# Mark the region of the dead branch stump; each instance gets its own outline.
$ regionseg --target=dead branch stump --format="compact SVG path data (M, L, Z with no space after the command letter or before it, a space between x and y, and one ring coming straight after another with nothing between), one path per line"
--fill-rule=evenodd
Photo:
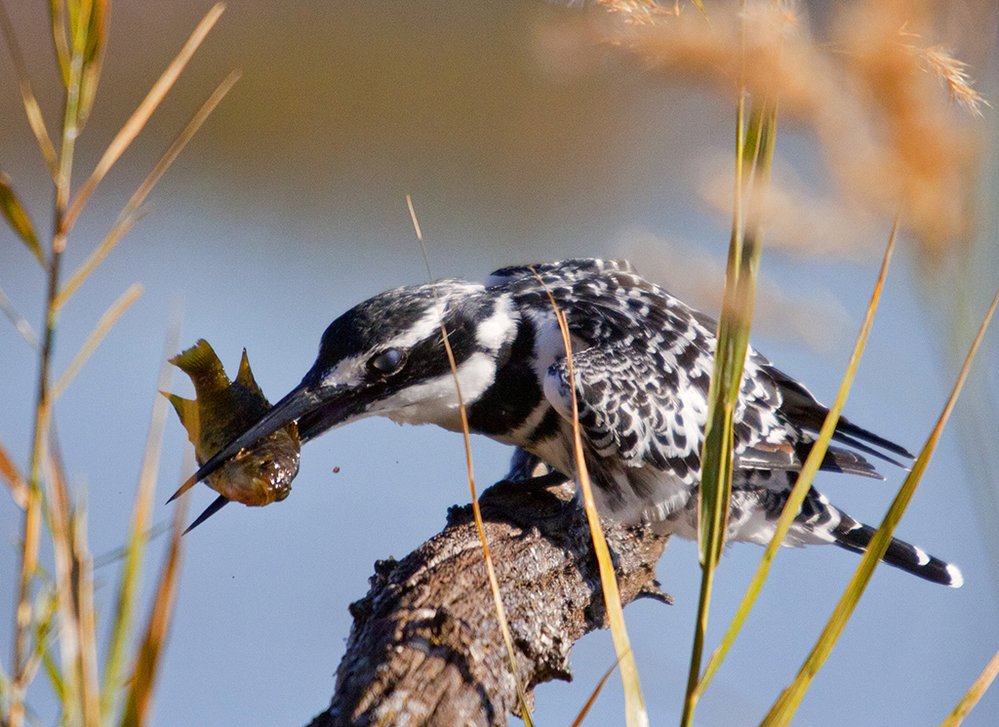
M450 509L446 528L403 559L377 561L367 596L349 606L354 622L337 676L331 706L312 720L309 727L415 725L506 725L508 714L517 709L515 688L497 622L480 544L469 505ZM480 504L517 654L518 668L530 700L536 685L554 679L570 679L568 655L573 644L589 631L606 626L599 573L584 512L572 502L572 488L567 483L546 488L500 483L483 493ZM670 602L655 580L655 567L669 539L645 529L604 521L605 532L616 563L622 600L626 604L643 595Z

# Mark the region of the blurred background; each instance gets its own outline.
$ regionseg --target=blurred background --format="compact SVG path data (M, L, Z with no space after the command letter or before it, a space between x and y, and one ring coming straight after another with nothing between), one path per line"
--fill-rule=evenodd
M656 72L597 38L590 16L578 7L533 1L392 3L234 0L150 125L105 180L69 242L66 271L83 261L177 131L223 75L238 67L243 77L152 194L149 213L72 300L60 319L54 370L61 373L107 306L135 280L146 288L56 405L56 420L72 485L86 491L91 549L99 559L123 545L169 321L182 314L181 348L205 336L233 374L245 346L257 379L273 402L296 384L312 362L324 327L353 304L381 290L426 279L403 197L412 194L425 233L434 276L480 279L502 265L590 255L629 257L642 272L698 307L712 310L720 290L728 241L734 110L732 95L693 76ZM447 506L468 501L461 437L441 431L366 419L308 444L289 500L261 510L231 506L186 538L178 606L154 707L156 725L305 724L328 704L350 622L347 605L365 594L374 559L404 555L443 526ZM967 585L952 591L882 567L799 712L798 725L932 724L944 718L999 646L995 417L996 331L975 365L979 376L958 408L964 419L949 430L897 534L962 567ZM984 118L967 121L975 137L976 216L952 248L903 244L891 272L875 328L846 412L852 420L917 451L935 422L976 324L999 280L995 240L995 111L985 108ZM754 345L826 402L833 398L875 278L892 215L786 200L764 256ZM858 561L837 548L782 551L742 635L697 712L699 725L756 724L798 668ZM175 3L114 3L104 75L77 159L81 179L210 5L187 0ZM661 562L658 576L677 604L635 603L626 613L653 725L679 721L700 577L694 543L673 541ZM51 188L24 116L7 54L0 61L0 160L41 231L47 231ZM7 321L0 321L0 439L21 465L29 456L36 356ZM585 637L572 652L575 682L544 685L535 692L538 724L569 724L614 656L608 632ZM971 62L987 98L996 98L996 27L987 3L958 3L935 39ZM12 0L6 3L51 129L62 103L44 4ZM781 119L775 176L779 187L818 201L833 184L811 127ZM0 233L0 289L37 330L44 298L43 272L5 227ZM877 525L903 477L889 470L887 483L839 477L819 478L819 487L855 517ZM6 495L0 497L0 650L9 655L21 514ZM763 550L736 544L721 563L708 642L717 643ZM173 509L162 504L192 465L185 433L170 415L154 519L166 523ZM480 437L473 439L477 481L483 486L505 473L509 450ZM588 721L593 724L623 723L619 680L609 681ZM97 569L99 614L109 615L118 565ZM969 726L999 723L999 692L991 692L968 719ZM57 716L40 678L28 701L44 725ZM191 495L191 517L215 496L201 486ZM811 8L816 28L833 21L833 8ZM190 384L177 375L172 390L187 396Z

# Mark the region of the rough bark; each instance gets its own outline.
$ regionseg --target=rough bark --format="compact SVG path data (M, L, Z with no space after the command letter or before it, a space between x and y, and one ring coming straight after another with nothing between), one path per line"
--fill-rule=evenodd
M349 606L354 622L337 677L331 706L312 721L310 727L341 725L505 725L517 702L470 506L450 508L446 528L401 560L377 561L367 596ZM545 488L501 483L484 492L480 503L517 654L518 669L531 701L535 685L555 679L570 680L568 655L573 643L590 631L606 626L599 574L584 512L572 502L571 486L563 484ZM646 595L670 602L655 580L655 568L668 537L605 521L605 532L614 557L623 603Z

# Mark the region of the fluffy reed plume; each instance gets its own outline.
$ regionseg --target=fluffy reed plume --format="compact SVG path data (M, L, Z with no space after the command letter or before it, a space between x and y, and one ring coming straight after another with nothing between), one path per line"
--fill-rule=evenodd
M975 115L982 116L981 106L992 106L973 87L973 82L968 72L968 64L954 57L953 53L942 46L935 46L922 49L913 46L913 51L923 60L925 68L931 75L935 75L945 86L952 100L961 105Z
M671 7L652 0L597 0L596 4L610 12L619 14L623 22L642 25L652 23L658 18L666 15L679 16L680 12L680 0L675 0Z
M779 98L782 115L806 124L815 135L840 199L823 205L828 210L840 205L859 210L858 216L893 215L901 207L910 233L931 262L967 236L980 129L973 121L987 103L973 87L966 66L935 41L954 4L912 0L844 3L815 37L806 14L795 3L749 0L743 3L710 3L705 13L673 11L647 2L599 2L606 11L594 30L606 42L626 50L649 69L688 81L695 76L716 83L732 95L741 81L751 93Z
M858 261L867 259L871 253L870 241L884 236L885 222L868 207L848 203L842 196L815 191L788 163L776 163L763 207L763 216L767 247L795 255L834 255L841 258ZM728 215L731 207L731 160L719 155L707 155L697 189L703 200L720 215Z

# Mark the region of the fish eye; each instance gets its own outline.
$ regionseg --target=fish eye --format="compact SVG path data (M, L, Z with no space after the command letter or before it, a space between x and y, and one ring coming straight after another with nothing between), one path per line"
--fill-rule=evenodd
M396 373L401 369L405 362L406 358L405 354L401 349L391 348L378 353L369 360L368 364L371 369L381 375L386 376Z

